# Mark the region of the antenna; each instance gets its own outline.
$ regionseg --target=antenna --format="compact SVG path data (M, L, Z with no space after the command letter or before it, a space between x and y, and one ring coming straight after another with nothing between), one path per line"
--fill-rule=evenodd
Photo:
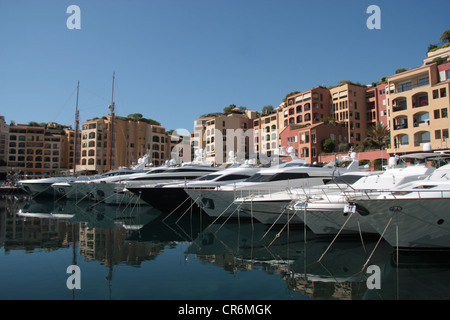
M73 165L74 175L76 175L77 158L78 144L79 123L79 112L78 107L79 95L79 91L80 81L78 81L77 90L76 110L75 115L75 132L74 151L74 156Z
M111 110L111 115L110 134L110 149L109 166L109 170L112 170L112 151L114 140L114 132L115 112L114 93L115 73L116 72L113 72L112 91L112 101L110 106L109 106Z

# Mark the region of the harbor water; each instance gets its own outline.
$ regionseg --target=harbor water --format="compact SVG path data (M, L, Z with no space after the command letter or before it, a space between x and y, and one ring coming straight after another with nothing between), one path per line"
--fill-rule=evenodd
M317 238L304 226L296 225L274 226L265 225L253 219L241 219L237 214L228 220L213 220L197 207L183 212L164 213L148 206L131 204L114 206L99 203L62 200L32 200L10 195L0 199L0 300L188 300L258 300L262 301L293 300L383 300L449 299L450 295L450 254L445 252L436 253L398 252L381 238Z

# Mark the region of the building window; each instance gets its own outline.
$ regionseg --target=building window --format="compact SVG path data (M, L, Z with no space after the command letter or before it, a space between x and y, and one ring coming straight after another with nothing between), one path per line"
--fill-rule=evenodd
M450 138L449 137L449 130L447 129L443 129L442 132L442 137L446 139Z
M412 89L412 82L410 81L407 82L399 84L398 88L398 92L402 92L407 91Z
M443 118L447 118L447 110L448 109L444 108L442 109L441 110L441 117Z
M440 111L441 110L437 109L435 110L434 111L434 119L439 119L440 117Z
M424 86L429 85L429 78L427 77L423 77L425 78L419 78L418 82L418 86Z
M441 131L439 130L435 130L435 139L441 139Z
M441 88L440 91L440 97L443 98L441 97L446 97L446 88Z
M436 90L433 90L433 99L435 99L439 98L439 92L436 88Z

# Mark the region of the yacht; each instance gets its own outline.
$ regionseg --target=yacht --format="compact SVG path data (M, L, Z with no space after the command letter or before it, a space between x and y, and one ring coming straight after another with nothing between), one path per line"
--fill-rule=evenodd
M52 185L54 190L67 199L74 200L92 200L99 201L105 198L105 192L97 192L94 188L95 184L98 183L117 182L125 180L128 178L142 173L153 172L162 167L149 167L147 164L149 156L146 153L142 158L138 159L138 164L130 168L120 168L116 170L112 170L101 174L90 176L79 176L76 180L65 182L59 182Z
M167 208L172 206L168 201L173 201L165 192L161 192L163 186L167 184L180 183L185 183L211 173L218 172L224 169L223 167L213 167L212 164L206 164L186 163L178 167L172 167L161 173L151 174L139 177L129 179L123 183L123 188L122 192L128 191L136 195L142 200L156 208L160 209L161 211L166 212Z
M305 222L310 230L312 230L317 236L356 235L378 235L377 230L366 220L348 210L348 199L357 195L363 196L373 192L378 192L388 190L412 181L420 180L432 173L436 169L423 163L407 166L398 165L396 157L390 157L388 167L385 171L377 172L372 172L346 186L342 185L338 188L326 190L321 194L315 194L304 197L294 204L295 211Z
M342 175L334 177L331 180L324 184L307 187L297 188L292 188L282 191L263 194L252 194L252 195L235 199L234 203L238 205L240 211L249 212L254 218L267 225L280 224L284 225L288 222L292 224L304 224L303 216L297 213L305 199L320 199L324 198L330 200L334 197L336 193L338 194L352 183L363 177L373 173L364 171L351 171L342 173Z
M74 186L72 183L78 182L83 184L98 178L121 175L135 173L144 170L148 155L144 155L142 158L138 159L138 164L131 168L121 168L114 170L112 170L100 175L88 176L67 176L53 177L38 179L30 179L20 180L18 183L22 188L34 197L51 196L63 197L75 195L79 195L77 191L74 190Z
M424 179L409 182L398 186L384 192L370 193L349 198L349 204L348 211L356 212L371 224L393 248L418 250L435 249L443 249L448 250L450 246L450 214L448 209L450 205L450 163L437 169Z
M297 188L308 188L317 185L322 185L326 183L336 176L351 170L358 170L358 167L353 165L344 169L336 167L333 161L324 166L306 163L305 159L294 158L290 161L283 162L278 165L267 168L263 168L249 178L241 182L221 186L219 189L203 190L202 201L206 201L212 205L205 209L206 213L212 217L221 217L225 218L237 213L239 217L253 217L252 210L241 210L241 204L234 201L238 198L251 197L255 198L261 195L267 195L286 190ZM187 190L191 197L197 197L199 194L193 194L191 190Z
M59 195L58 191L53 189L52 185L56 183L67 183L76 180L78 178L71 176L65 176L63 177L54 177L35 179L27 179L18 181L18 185L29 194L33 197L44 197L57 196Z
M144 170L122 169L117 169L99 175L89 176L80 176L74 179L59 181L51 184L51 188L53 188L53 193L65 198L73 200L79 200L87 198L88 195L92 194L90 184L100 180L111 179L122 179L127 176L141 172L145 172Z
M234 184L245 180L261 169L252 163L247 162L242 165L234 165L223 170L211 173L191 181L187 181L182 183L173 183L162 185L147 191L148 193L152 193L152 197L148 196L148 201L151 205L159 208L169 213L176 209L181 211L190 208L193 204L204 209L213 207L214 203L210 202L208 198L202 197L203 191L208 190L216 189L228 184ZM192 197L192 201L188 201ZM159 200L164 199L164 201Z

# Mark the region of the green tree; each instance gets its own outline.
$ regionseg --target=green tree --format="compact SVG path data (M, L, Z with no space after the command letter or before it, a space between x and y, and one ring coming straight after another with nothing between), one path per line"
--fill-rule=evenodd
M287 101L287 97L288 99L289 97L301 92L297 91L294 91L289 93L288 93L283 100L283 102Z
M262 108L262 113L263 115L267 115L271 113L272 111L273 113L273 106L271 105L267 105Z
M128 118L131 118L133 120L138 121L142 119L143 117L143 115L139 113L133 113L135 114L130 114L129 113Z
M405 68L400 68L396 70L395 73L396 74L402 73L403 72L408 70Z
M367 136L364 142L364 145L369 148L375 148L380 149L380 150L389 145L390 137L390 132L388 128L384 126L381 122L377 122L377 123L365 131Z
M335 143L334 142L331 138L326 138L328 139L323 140L322 144L322 148L326 153L330 153L334 151L335 147Z
M232 104L228 105L230 106L224 108L223 111L225 113L231 113L234 108L236 108L236 105Z
M446 29L448 30L445 30L442 34L440 38L441 41L446 43L450 43L450 29Z

